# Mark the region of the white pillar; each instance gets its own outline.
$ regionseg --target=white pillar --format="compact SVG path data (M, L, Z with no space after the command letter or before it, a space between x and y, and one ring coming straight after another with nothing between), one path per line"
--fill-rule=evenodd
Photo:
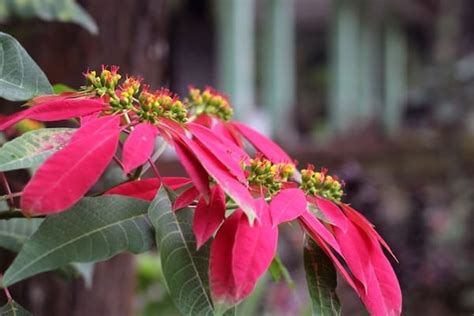
M229 95L235 110L235 118L246 121L251 116L254 109L255 101L254 43L255 41L255 5L254 0L216 0L217 12L218 54L219 76L219 88L225 93Z
M264 23L264 39L262 43L263 83L263 102L269 112L271 112L271 131L273 135L279 138L283 138L291 132L291 126L288 118L295 103L295 42L294 9L295 4L293 0L266 0L265 2L263 19Z
M359 0L333 0L333 12L331 36L331 77L330 102L329 115L331 128L334 133L340 133L345 131L351 127L357 119L358 108L359 104L359 83L360 78L359 67L359 48L360 36L359 29L360 25L359 8Z
M408 51L406 38L401 28L396 23L391 23L386 27L384 40L385 46L385 102L383 110L383 120L385 131L392 134L400 128L402 119L403 108L407 91L407 55Z

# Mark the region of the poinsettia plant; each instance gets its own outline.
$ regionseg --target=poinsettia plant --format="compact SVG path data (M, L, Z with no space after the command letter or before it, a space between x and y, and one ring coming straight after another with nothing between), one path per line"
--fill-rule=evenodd
M294 160L278 145L246 124L232 120L233 110L227 97L211 88L200 89L190 86L188 96L182 99L167 89L154 90L132 75L123 79L116 66L85 72L86 85L78 91L36 96L26 103L26 108L0 120L0 130L7 131L22 120L51 121L75 120L77 128L47 128L30 131L4 144L0 149L0 169L7 194L3 198L10 201L8 210L0 213L0 228L31 223L31 231L21 244L8 247L19 254L3 275L0 285L8 292L7 287L30 276L74 264L104 260L124 251L139 253L158 247L168 290L180 312L186 315L221 315L229 312L250 294L258 281L274 261L279 263L277 252L279 226L295 222L307 240L302 247L309 291L315 315L340 315L340 306L336 293L336 269L354 290L372 315L400 315L402 302L399 284L384 249L394 257L389 247L367 219L345 202L342 182L325 169L318 171L312 166L299 169ZM160 156L166 147L173 149L189 177L162 177L158 170ZM126 177L125 181L101 192L91 190L109 166L118 165ZM10 192L5 171L35 167L32 177L21 192Z

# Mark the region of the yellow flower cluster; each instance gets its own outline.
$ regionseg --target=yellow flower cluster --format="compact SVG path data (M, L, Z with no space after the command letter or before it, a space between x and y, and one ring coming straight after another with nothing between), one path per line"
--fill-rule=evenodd
M202 114L206 114L210 115L215 116L225 121L231 120L233 114L233 110L229 103L228 98L215 90L207 86L203 92L199 89L191 87L189 90L189 94L185 101L188 107L193 110L195 115L198 116Z
M164 117L181 123L187 121L187 110L184 104L179 100L177 96L172 95L169 90L163 89L150 93L147 88L144 88L138 99L142 110L139 114L143 119L153 122L160 117Z
M251 160L249 166L247 167L248 173L247 179L250 185L257 185L267 189L271 195L275 194L281 190L283 183L288 181L289 177L293 175L295 169L294 165L285 163L275 164L264 158L259 156L255 157L257 158Z
M318 195L334 201L340 201L344 193L342 189L343 186L339 180L335 177L327 175L327 169L322 169L321 172L315 172L313 166L310 166L306 169L301 170L301 187L307 194L312 195Z
M119 84L121 76L118 72L118 67L114 66L109 69L103 66L99 77L95 71L88 71L85 75L88 85L83 89L87 92L90 92L102 98L111 105L113 111L131 111L135 113L143 120L155 123L162 117L167 118L182 123L187 121L187 107L180 101L178 97L172 94L166 89L161 89L150 93L148 85L141 85L141 79L131 76L126 78L120 86Z

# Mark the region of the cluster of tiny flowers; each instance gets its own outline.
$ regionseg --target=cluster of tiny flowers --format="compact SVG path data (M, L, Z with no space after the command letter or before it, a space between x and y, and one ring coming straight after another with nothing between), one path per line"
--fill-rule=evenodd
M94 90L97 95L101 97L105 96L114 97L115 95L115 90L122 76L118 73L119 67L115 66L111 66L110 70L106 67L102 65L102 70L99 76L96 71L89 71L84 74L88 85L86 89L90 90Z
M154 123L157 117L164 117L179 122L187 122L187 111L185 105L181 102L177 96L172 94L168 89L161 89L152 93L148 92L148 88L145 86L138 99L142 110L139 114L144 120L148 120Z
M343 191L342 189L343 185L338 179L327 174L327 169L323 169L319 172L314 172L314 166L309 165L307 169L301 170L301 188L309 195L318 195L334 201L340 201L343 195Z
M189 109L193 110L195 115L198 116L202 114L206 114L210 115L215 116L225 121L229 121L233 115L233 110L229 102L228 98L215 90L207 86L204 91L190 86L189 90L189 94L185 101Z
M113 111L133 111L141 120L156 123L161 118L167 118L182 123L187 121L187 110L185 104L179 100L179 98L166 89L162 89L152 92L150 91L148 86L141 84L141 79L134 77L128 77L119 85L121 76L118 72L118 67L112 66L110 70L103 66L100 76L94 71L88 71L85 75L87 82L87 86L83 89L89 92L93 92L111 105Z
M267 189L270 194L273 195L277 193L281 190L283 183L288 181L289 177L293 175L295 169L294 165L284 163L274 164L268 160L260 156L255 157L257 158L251 160L250 163L246 168L248 172L247 179L250 185L256 185Z

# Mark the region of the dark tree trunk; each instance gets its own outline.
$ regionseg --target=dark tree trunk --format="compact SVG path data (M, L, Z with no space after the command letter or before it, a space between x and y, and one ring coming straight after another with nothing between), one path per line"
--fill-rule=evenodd
M95 37L74 24L48 23L34 20L22 21L12 21L4 30L16 37L45 72L52 83L64 83L78 88L84 82L81 74L88 68L97 69L103 64L115 64L120 66L122 73L141 75L154 88L167 84L168 73L168 43L167 32L168 16L166 0L121 0L83 0L82 5L92 15L99 27L99 35ZM42 274L12 287L13 297L37 316L84 316L116 316L133 314L133 292L135 284L134 280L133 257L129 255L120 255L110 260L98 264L95 269L93 288L86 289L82 280L67 281L63 280L53 273ZM5 252L0 252L0 272L4 270L13 257ZM6 108L2 106L1 111L6 112Z

